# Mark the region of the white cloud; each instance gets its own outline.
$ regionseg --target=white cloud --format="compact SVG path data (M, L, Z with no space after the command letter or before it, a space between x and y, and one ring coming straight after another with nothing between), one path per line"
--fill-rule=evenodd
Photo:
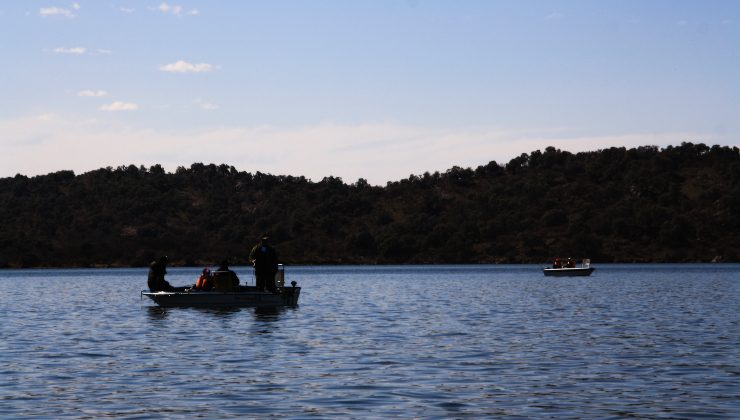
M132 111L138 109L138 105L134 103L123 102L119 101L115 101L115 102L101 106L99 110L112 112L119 111Z
M197 73L202 72L209 72L219 67L207 63L203 63L193 64L179 59L179 61L161 66L159 68L160 71L170 72L177 73L186 73L193 72Z
M183 6L165 3L163 2L159 6L149 9L152 10L158 11L164 14L170 14L178 17L183 15L183 13L189 16L195 16L200 13L198 9L191 9L186 12Z
M56 7L48 7L44 8L39 8L39 14L43 17L58 16L62 16L68 18L72 18L75 16L73 12L67 9L60 8Z
M182 6L178 5L170 5L166 3L162 3L156 8L163 13L168 14L168 13L176 15L180 15L181 14L183 9Z
M96 53L103 55L109 55L113 53L113 51L109 49L96 49Z
M700 133L681 132L651 133L633 133L611 136L593 136L571 135L560 129L520 130L491 127L437 129L388 123L350 124L323 123L309 126L289 128L267 126L210 128L171 130L132 127L107 118L78 120L65 116L47 114L42 116L0 121L0 137L3 141L3 152L0 156L0 176L12 176L18 173L29 175L43 174L63 169L71 169L79 173L107 166L162 164L168 171L197 162L233 165L243 171L303 176L317 181L328 175L341 177L348 183L361 177L376 185L426 172L443 171L453 166L474 167L495 160L502 164L521 154L552 146L572 152L594 150L616 146L633 147L644 145L664 146L687 141L710 143L714 137Z
M103 90L82 90L77 93L77 96L86 97L102 97L107 95L107 92Z
M119 10L124 13L129 14L131 14L135 12L137 10L133 8L120 7Z
M218 106L210 102L199 99L194 101L194 103L198 105L200 109L204 110L205 111L210 111L217 110Z
M56 48L52 51L55 53L64 54L73 54L78 55L85 54L87 48L81 47L68 48L58 47L60 48Z

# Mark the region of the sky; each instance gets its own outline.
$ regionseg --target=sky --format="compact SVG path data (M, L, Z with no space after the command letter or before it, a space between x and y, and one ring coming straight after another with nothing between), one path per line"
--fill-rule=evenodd
M123 0L69 1L0 0L0 177L31 176L70 169L78 174L108 166L161 164L168 172L196 162L232 165L241 171L303 176L318 182L325 176L341 177L348 184L363 178L375 185L458 166L474 168L492 161L504 164L516 156L551 146L574 153L616 147L679 145L686 141L733 146L740 144L740 2L731 0L503 1L364 0L342 1L127 1Z

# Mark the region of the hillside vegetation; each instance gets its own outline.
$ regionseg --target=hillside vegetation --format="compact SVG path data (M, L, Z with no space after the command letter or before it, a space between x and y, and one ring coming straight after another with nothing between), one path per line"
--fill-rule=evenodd
M575 154L553 148L522 155L503 165L493 161L476 169L454 167L442 173L415 175L382 187L370 186L363 178L350 185L333 176L316 182L300 177L241 172L231 166L196 163L167 174L161 166L105 168L78 175L68 170L30 178L21 175L0 179L0 267L143 266L163 253L176 265L213 264L228 256L233 264L242 264L262 231L268 231L284 262L294 264L352 263L492 263L547 262L554 256L589 257L595 262L641 262L740 261L740 151L736 148L684 143L677 147L614 148Z

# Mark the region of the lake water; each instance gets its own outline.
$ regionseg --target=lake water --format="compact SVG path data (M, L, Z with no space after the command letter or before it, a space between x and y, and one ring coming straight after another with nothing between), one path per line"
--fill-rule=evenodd
M146 285L145 269L0 270L0 357L0 418L75 418L433 418L740 418L740 265L599 265L591 278L544 278L538 265L492 266L286 267L286 281L296 280L303 288L299 307L268 311L251 308L231 309L159 308L138 293ZM167 279L175 286L194 282L199 269L171 269ZM240 277L253 283L247 267L235 268Z

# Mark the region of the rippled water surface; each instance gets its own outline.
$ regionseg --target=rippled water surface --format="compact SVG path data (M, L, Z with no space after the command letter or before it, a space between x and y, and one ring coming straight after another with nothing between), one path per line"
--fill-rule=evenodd
M538 266L287 267L286 276L303 287L299 307L275 310L233 309L158 308L138 294L146 285L146 270L0 270L0 357L0 417L95 418L268 418L486 418L579 417L740 418L740 265L603 265L589 278L544 278ZM198 269L171 269L168 278L175 286L194 282ZM235 269L242 279L250 278L247 268Z

